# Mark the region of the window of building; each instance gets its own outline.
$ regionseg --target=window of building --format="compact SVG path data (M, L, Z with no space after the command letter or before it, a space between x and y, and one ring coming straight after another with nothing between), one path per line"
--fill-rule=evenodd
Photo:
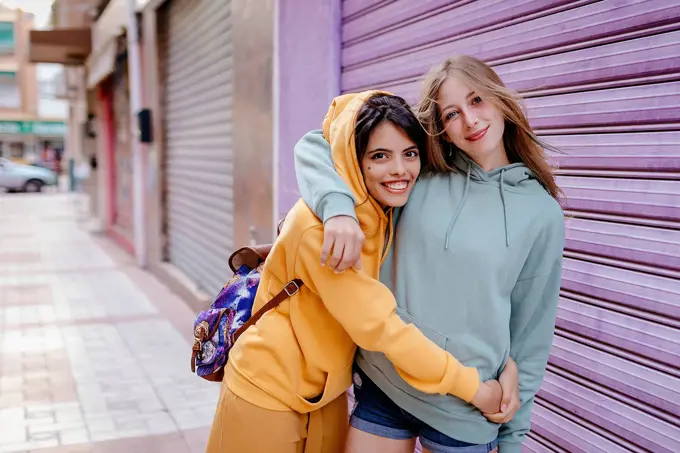
M0 108L11 109L21 109L21 99L20 90L17 78L17 74L14 72L0 72Z
M10 22L0 22L0 54L10 54L14 52L15 43L14 28L14 23Z

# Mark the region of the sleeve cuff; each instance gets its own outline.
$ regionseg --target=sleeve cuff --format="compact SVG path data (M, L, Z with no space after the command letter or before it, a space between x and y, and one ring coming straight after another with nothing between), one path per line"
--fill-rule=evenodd
M470 402L474 397L479 387L480 383L479 375L477 369L473 367L467 367L461 366L461 368L454 379L454 384L450 393L451 394L462 399L467 402Z
M499 442L498 447L498 453L522 453L523 451L521 443L513 442Z
M325 222L334 217L341 216L348 216L353 218L358 221L356 216L354 200L350 196L339 193L327 193L317 204L321 220L325 223Z

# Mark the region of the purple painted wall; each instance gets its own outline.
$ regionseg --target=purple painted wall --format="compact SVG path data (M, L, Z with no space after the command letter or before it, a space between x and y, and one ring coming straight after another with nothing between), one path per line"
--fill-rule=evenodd
M680 6L673 0L581 0L574 2L559 0L418 0L330 0L279 0L277 17L276 134L278 182L277 218L281 218L298 198L293 161L293 146L306 131L319 127L331 99L340 92L382 87L416 102L423 74L434 64L455 53L473 54L488 61L511 87L524 94L532 124L539 134L565 152L551 156L559 166L558 181L567 196L564 206L569 216L561 296L555 338L547 376L534 407L532 432L524 445L524 452L569 451L574 453L643 451L680 452L678 415L680 411L680 306L677 301L680 290L680 182L676 176L680 165L680 114L677 106L680 99Z
M534 405L532 431L524 445L523 452L621 453L633 451L680 452L680 258L680 182L677 175L680 164L680 3L672 0L552 0L418 0L343 0L341 74L340 85L343 92L382 87L415 103L420 95L422 73L448 56L459 53L475 55L490 63L510 87L523 93L532 125L540 136L564 151L551 157L557 168L558 183L567 195L564 204L568 216L561 297L548 373Z
M340 13L340 1L296 0L278 0L277 5L277 27L275 51L277 60L277 73L274 78L277 101L275 108L275 143L277 147L278 196L276 219L283 217L299 197L294 169L293 154L294 145L308 130L320 128L331 100L339 93Z

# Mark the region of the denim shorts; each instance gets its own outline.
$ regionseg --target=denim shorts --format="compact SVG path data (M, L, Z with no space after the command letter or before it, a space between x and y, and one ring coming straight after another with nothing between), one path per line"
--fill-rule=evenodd
M363 432L386 438L400 440L419 438L423 447L434 453L491 453L497 451L497 439L487 444L472 444L456 440L441 433L400 408L381 391L359 367L355 365L353 375L355 402L350 421L351 426Z

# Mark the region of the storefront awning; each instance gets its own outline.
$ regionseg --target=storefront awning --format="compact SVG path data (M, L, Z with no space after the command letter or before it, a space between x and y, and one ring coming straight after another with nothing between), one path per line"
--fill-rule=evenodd
M83 65L91 51L91 33L89 28L60 28L49 30L30 30L30 43L29 60L33 63L56 63L71 66Z
M116 38L114 37L98 49L98 51L92 53L86 63L88 75L87 76L87 86L90 90L93 88L112 73L115 68L117 46L116 48Z

